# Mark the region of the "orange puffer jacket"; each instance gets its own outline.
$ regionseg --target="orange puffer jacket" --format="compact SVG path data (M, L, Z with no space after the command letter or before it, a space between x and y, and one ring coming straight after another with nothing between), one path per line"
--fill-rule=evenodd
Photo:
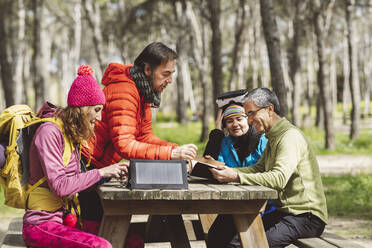
M102 113L102 120L96 122L95 131L96 139L89 142L91 158L92 164L99 168L113 164L125 159L130 159L134 158L141 159L152 159L169 160L171 157L171 151L177 144L171 143L161 139L154 135L152 129L152 115L149 103L143 103L143 97L141 97L135 83L131 78L129 70L132 65L124 65L116 63L111 63L107 68L102 79L102 84L105 85L104 92L106 99L106 103ZM88 149L82 152L87 156Z

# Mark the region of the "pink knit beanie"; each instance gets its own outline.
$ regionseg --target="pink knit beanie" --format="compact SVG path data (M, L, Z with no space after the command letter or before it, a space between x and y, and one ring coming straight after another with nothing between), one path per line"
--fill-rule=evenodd
M96 81L93 77L93 69L88 65L81 65L78 70L78 75L72 84L68 94L67 102L69 106L77 107L97 105L101 104L104 105L105 103L105 98L104 94L102 90Z

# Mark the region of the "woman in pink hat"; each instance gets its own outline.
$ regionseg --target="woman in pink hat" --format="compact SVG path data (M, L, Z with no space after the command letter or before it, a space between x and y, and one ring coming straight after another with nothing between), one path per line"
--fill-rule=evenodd
M75 194L93 185L103 178L113 177L118 178L126 176L128 164L119 163L100 169L92 169L82 174L80 163L80 150L85 141L94 135L95 121L101 119L101 111L105 102L105 97L101 89L93 77L93 71L88 65L84 65L79 68L77 77L72 84L68 94L67 107L58 109L52 121L43 123L37 130L31 143L29 159L30 175L28 183L32 185L42 183L30 193L27 201L25 214L23 218L23 237L27 246L38 247L98 247L103 248L112 247L110 243L104 239L90 233L84 232L79 229L79 205Z

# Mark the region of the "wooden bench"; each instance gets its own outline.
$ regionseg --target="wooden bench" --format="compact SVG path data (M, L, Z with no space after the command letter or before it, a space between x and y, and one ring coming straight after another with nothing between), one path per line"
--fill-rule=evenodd
M325 232L318 238L312 238L300 239L298 240L293 244L300 248L365 248L353 242L335 234L327 232Z
M3 248L25 248L27 247L24 242L22 235L22 219L23 218L19 217L17 218L13 218L10 223L8 227L8 229L4 237L4 239L0 247Z
M300 239L292 245L286 247L288 248L354 248L363 248L363 247L353 242L342 237L328 232L324 232L320 238L314 238ZM5 235L3 242L0 247L1 248L27 248L23 240L22 235L22 220L21 216L16 218L13 218L9 225L8 230ZM191 241L191 247L196 248L201 248L206 247L205 242L200 240L195 239L194 233L192 233L193 228L187 228L187 225L190 225L191 222L196 220L194 215L189 215L183 216L186 228L189 229L188 233L189 239L193 241ZM170 242L160 242L156 243L146 243L144 248L164 248L171 247ZM130 223L143 223L147 219L148 215L134 215Z

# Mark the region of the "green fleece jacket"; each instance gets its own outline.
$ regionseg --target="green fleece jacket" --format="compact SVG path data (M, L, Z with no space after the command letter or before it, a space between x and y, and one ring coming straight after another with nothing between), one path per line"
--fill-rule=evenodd
M265 134L269 141L263 154L256 164L250 167L237 168L241 184L254 185L260 185L274 189L278 191L279 197L274 203L275 207L280 211L290 213L296 215L309 212L317 216L326 223L328 218L326 202L318 164L314 153L310 143L301 131L284 118L282 118L273 126L269 132Z

